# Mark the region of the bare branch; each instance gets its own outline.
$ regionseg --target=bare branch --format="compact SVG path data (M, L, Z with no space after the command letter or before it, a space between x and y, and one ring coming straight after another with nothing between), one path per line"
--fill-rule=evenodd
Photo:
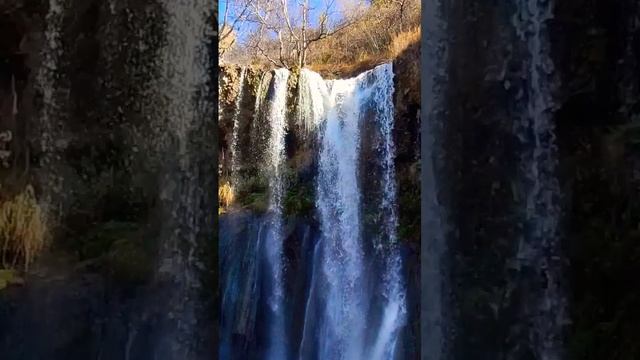
M291 21L289 16L288 9L287 0L281 0L280 3L282 7L283 16L290 34L295 40L299 40L299 39L295 33L295 32L292 25L291 26Z
M251 44L246 45L255 49L257 53L271 63L287 67L296 66L303 67L306 63L309 50L311 44L335 34L354 24L362 12L358 12L344 16L334 16L337 6L336 0L325 0L321 8L311 6L309 0L244 0L250 2L249 9L250 15L245 17L249 27L254 26L253 35L258 40ZM333 19L342 18L337 24L332 24ZM293 11L297 6L300 15Z

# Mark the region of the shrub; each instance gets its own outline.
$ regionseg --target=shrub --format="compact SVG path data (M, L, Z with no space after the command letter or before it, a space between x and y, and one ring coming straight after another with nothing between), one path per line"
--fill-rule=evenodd
M402 21L400 21L400 9L395 3L382 1L375 5L372 5L358 21L337 34L322 40L314 44L309 57L309 66L319 71L340 74L345 73L351 75L386 61L393 59L412 43L419 41L420 37L420 23L421 19L420 4L417 0L406 0L402 10ZM357 68L350 71L348 67Z
M34 190L31 186L27 186L25 190L10 200L0 203L0 244L2 247L0 251L2 266L6 269L16 268L23 265L25 272L37 255L41 252L45 245L45 238L47 229L45 223L44 215L36 200Z
M295 215L302 216L310 214L315 209L314 194L314 188L300 184L298 185L289 189L285 195L284 208L286 215Z
M230 206L233 202L235 197L233 189L230 184L229 182L225 182L221 187L220 185L218 192L219 202L219 206L222 208L226 208Z
M337 52L329 62L314 62L308 67L326 76L333 77L333 76L340 77L353 76L370 69L385 62L392 60L396 58L412 45L419 42L421 37L421 27L415 26L406 31L398 32L385 41L383 49L377 50L374 48L361 48L360 52L356 52L339 55ZM327 39L327 48L318 50L323 59L327 55L321 55L325 52L330 52L332 48L336 46Z

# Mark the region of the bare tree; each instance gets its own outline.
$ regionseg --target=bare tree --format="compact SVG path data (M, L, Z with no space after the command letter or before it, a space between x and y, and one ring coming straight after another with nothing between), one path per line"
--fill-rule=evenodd
M219 46L220 56L223 56L236 43L238 30L242 27L249 18L252 0L224 0L220 2L223 3L225 7L222 21L219 27Z
M309 0L252 0L250 6L250 15L248 21L254 25L249 47L255 50L257 54L265 58L276 66L291 67L297 66L302 67L306 64L308 52L312 44L335 34L355 23L362 12L355 11L341 12L337 5L336 0L326 0L319 6L311 6Z

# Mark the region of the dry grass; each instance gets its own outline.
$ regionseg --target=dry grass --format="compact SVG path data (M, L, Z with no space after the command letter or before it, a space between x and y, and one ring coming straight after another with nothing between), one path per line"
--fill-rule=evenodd
M219 206L222 208L228 208L234 202L235 196L233 189L230 184L229 182L225 182L221 187L220 185L218 192L219 202Z
M421 28L418 26L406 31L397 34L392 40L387 49L387 53L390 58L396 58L412 45L421 41Z
M0 246L1 244L0 253L2 265L5 269L14 269L22 265L26 271L35 258L44 248L47 229L43 213L36 200L34 190L31 186L27 186L25 190L13 198L0 204Z
M398 33L392 38L384 51L369 53L361 53L353 60L346 60L336 63L329 62L327 63L312 63L307 67L330 78L335 77L350 77L372 68L383 63L393 60L414 44L419 43L421 38L421 31L420 27L415 27L410 30Z
M412 45L420 42L421 32L419 26L412 29L398 34L394 36L386 50L375 53L362 55L353 61L344 61L336 63L314 63L307 66L312 70L319 73L328 78L339 77L351 77L373 68L383 63L393 60L401 54Z
M399 20L398 8L390 4L370 8L360 21L347 28L342 32L314 44L311 50L308 67L324 75L340 77L351 76L380 64L394 59L410 46L420 41L421 34L420 23L420 3L416 0L409 0L404 10L403 21Z

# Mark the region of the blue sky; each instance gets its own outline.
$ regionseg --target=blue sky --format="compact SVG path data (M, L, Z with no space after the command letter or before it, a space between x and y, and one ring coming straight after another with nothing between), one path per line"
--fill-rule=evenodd
M228 0L219 0L219 21L221 24L224 19L224 14L226 6ZM311 7L314 8L322 9L324 5L326 0L309 0ZM313 10L310 17L312 25L314 25L314 20L317 20L318 16L316 15L314 16ZM333 12L339 11L338 5L334 5ZM288 0L290 4L294 4L298 1L294 0ZM335 14L332 14L334 19L337 19L339 15ZM242 34L239 34L239 38L242 39L243 38ZM232 22L231 18L228 22ZM272 0L275 1L277 0Z
M222 22L222 19L225 9L227 1L228 0L220 0L219 3L219 16ZM308 0L312 7L322 6L321 5L323 4L323 0ZM292 2L291 0L288 1Z

